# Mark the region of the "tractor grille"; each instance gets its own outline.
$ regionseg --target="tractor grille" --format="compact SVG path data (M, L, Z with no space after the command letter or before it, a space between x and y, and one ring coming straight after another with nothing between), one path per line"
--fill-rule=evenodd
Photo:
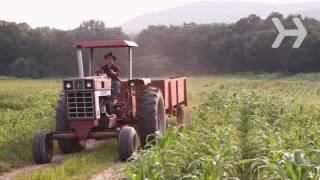
M94 117L93 106L93 93L91 92L76 92L72 93L68 93L67 96L68 114L69 118L92 118Z

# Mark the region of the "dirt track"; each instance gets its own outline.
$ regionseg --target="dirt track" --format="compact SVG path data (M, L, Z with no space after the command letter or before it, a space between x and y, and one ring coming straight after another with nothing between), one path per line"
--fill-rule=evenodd
M93 176L90 180L116 180L123 179L125 178L125 174L123 173L124 163L118 162L112 165L102 172L97 174Z
M54 165L61 163L62 161L75 155L79 153L74 153L76 154L69 154L65 155L59 154L55 155L52 160L52 163L48 164L39 165L35 165L23 167L22 168L12 169L11 171L0 176L0 180L9 180L13 179L17 176L25 173L37 170ZM90 151L106 143L106 141L100 141L92 140L88 140L86 143L86 148L85 152Z

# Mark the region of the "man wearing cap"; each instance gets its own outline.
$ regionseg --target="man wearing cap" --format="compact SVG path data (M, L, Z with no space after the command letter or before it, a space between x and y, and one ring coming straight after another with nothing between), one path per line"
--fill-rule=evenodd
M120 73L120 67L114 63L116 59L116 57L110 52L104 56L105 61L106 59L106 64L100 67L96 73L99 74L107 74L112 80L112 85L111 94L113 98L117 97L120 92L120 81L119 77Z

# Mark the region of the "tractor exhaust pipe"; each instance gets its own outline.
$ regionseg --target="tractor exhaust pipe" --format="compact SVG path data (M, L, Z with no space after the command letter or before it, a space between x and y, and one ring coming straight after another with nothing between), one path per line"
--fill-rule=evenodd
M79 77L82 78L84 77L84 72L83 65L82 54L81 49L77 49L77 57L78 69Z
M129 47L129 80L132 80L133 79L132 66L132 49L133 48Z

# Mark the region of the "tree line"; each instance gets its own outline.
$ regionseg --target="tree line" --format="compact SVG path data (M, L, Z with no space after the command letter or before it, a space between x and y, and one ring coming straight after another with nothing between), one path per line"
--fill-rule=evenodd
M73 75L77 72L76 63L76 56L73 46L77 41L110 39L125 39L128 37L122 32L121 28L106 28L104 22L91 20L92 21L85 21L78 27L72 30L65 31L46 27L32 29L28 24L24 23L17 24L12 22L0 21L0 74L21 77L25 77L38 78L50 76L58 76Z
M207 24L185 23L179 26L166 26L162 25L150 26L132 38L141 46L134 51L134 67L136 74L141 76L152 75L157 76L165 74L201 74L251 72L285 72L289 73L320 72L320 24L318 20L307 17L303 18L298 15L292 15L285 17L279 13L273 13L264 19L252 14L232 24ZM32 29L28 24L22 23L18 24L4 21L0 21L0 74L21 77L39 78L49 76L64 76L76 74L76 59L74 50L72 46L75 42L86 40L119 39L126 39L130 38L119 28L107 28L103 22L91 20L83 22L79 27L66 31L45 27ZM287 29L296 29L292 19L297 16L301 18L308 32L308 35L300 48L296 49L291 48L296 38L286 38L280 47L274 50L271 46L278 33L271 19L275 17L279 18ZM118 57L120 66L126 67L127 62ZM119 52L121 57L125 58L123 53ZM125 68L122 73L127 74ZM101 51L99 57L105 52ZM98 61L102 63L102 58Z

